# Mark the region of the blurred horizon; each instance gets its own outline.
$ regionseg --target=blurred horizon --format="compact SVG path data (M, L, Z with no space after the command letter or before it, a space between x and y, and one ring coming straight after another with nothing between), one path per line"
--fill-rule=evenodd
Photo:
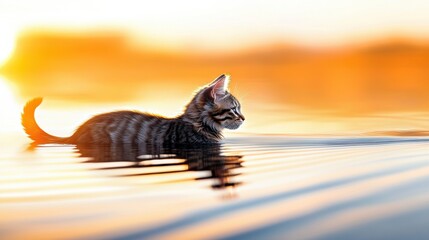
M166 49L151 49L143 45L135 46L131 44L126 34L112 31L92 34L77 33L33 32L20 35L16 42L15 50L9 59L0 68L0 73L15 84L19 91L20 96L27 98L42 96L64 99L78 97L75 101L113 102L135 100L144 100L147 94L164 97L162 91L178 91L189 99L195 90L205 85L222 73L231 74L233 79L230 87L239 92L251 88L251 92L259 97L274 98L280 105L316 107L320 110L330 110L340 114L367 113L381 110L385 112L403 110L413 111L426 110L429 102L426 98L426 91L429 87L426 68L429 54L429 43L403 37L396 37L345 48L327 49L318 49L306 48L290 44L267 44L231 53L183 52ZM383 95L375 102L359 97L374 97L370 91ZM414 101L412 105L400 98L389 98L388 94L399 94L392 97L411 97L407 101ZM346 106L336 100L347 99ZM180 89L170 87L175 83ZM122 81L127 81L130 85L124 85ZM101 91L97 91L97 87L102 87ZM120 85L123 91L117 90ZM380 110L374 105L379 104Z
M330 134L382 132L411 130L424 132L429 126L429 17L424 11L429 5L423 1L408 3L381 0L373 1L272 1L235 2L227 4L211 1L203 3L188 0L180 4L166 1L155 3L125 1L119 5L112 2L89 1L61 2L46 0L37 3L22 0L0 4L0 95L13 92L15 100L11 96L3 97L2 101L8 101L6 115L17 114L9 123L19 121L18 110L26 100L40 96L46 99L40 110L46 107L50 112L44 124L56 127L58 131L69 132L93 114L120 109L135 109L170 116L179 114L194 92L222 73L232 74L230 90L243 103L243 111L248 120L241 131L255 133Z

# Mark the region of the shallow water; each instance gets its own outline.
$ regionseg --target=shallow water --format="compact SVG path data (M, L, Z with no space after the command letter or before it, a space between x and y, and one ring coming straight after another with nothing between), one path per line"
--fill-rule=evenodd
M3 141L0 160L0 239L7 239L172 239L384 239L426 239L429 234L429 138L365 137L311 137L307 138L267 136L230 137L218 148L173 149L158 151L127 148L78 148L74 146L41 146L31 149L20 141Z

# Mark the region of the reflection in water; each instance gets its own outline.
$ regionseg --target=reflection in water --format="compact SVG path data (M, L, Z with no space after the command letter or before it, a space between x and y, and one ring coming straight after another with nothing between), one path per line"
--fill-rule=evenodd
M88 157L91 159L85 162L130 162L130 165L98 168L100 170L151 168L156 170L140 173L126 174L120 176L137 176L171 174L189 171L200 171L209 172L208 176L194 178L197 180L212 179L216 180L212 187L214 189L222 189L236 186L242 183L233 181L232 177L240 174L234 173L231 170L242 167L241 155L223 155L219 145L201 146L195 146L184 148L175 147L171 148L143 145L138 147L130 145L122 145L120 146L77 146L82 157ZM173 166L186 166L177 170L162 170L162 167L170 167Z
M10 148L4 148L0 160L0 239L48 239L53 237L73 239L285 239L341 239L428 239L429 193L429 138L382 137L317 137L305 138L274 136L244 136L227 139L225 144L212 147L171 148L165 149L146 146L99 147L79 146L40 146L33 152L13 155ZM246 187L240 187L240 198L229 201L219 201L218 196L227 197L234 196L238 179L246 183ZM209 186L213 183L213 189L224 189L214 192ZM238 172L246 175L231 177ZM227 156L239 152L242 156ZM14 146L9 138L7 144Z

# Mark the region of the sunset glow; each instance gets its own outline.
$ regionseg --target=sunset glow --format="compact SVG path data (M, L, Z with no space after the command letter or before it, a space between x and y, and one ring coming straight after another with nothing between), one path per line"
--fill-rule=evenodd
M6 80L0 76L0 110L1 114L0 121L0 132L15 132L20 129L20 117L19 119L21 109L13 93L12 87L8 84Z
M12 32L7 30L1 29L0 30L0 67L10 58L15 48L16 35Z
M62 2L47 0L35 2L23 0L0 4L0 72L8 82L16 86L22 99L44 96L46 101L43 106L53 114L48 117L53 124L59 112L65 108L77 114L67 119L67 124L79 125L90 112L96 113L124 108L145 111L173 117L181 113L194 91L221 73L232 74L231 90L243 103L243 112L250 117L239 131L265 133L328 133L363 132L390 129L427 128L426 120L429 104L427 76L427 59L429 55L429 16L425 10L429 6L427 1L415 1L411 4L384 0L370 1L236 1L232 2L220 1L128 1L117 3L102 1L85 1ZM414 118L415 113L422 117ZM79 114L83 107L85 113Z

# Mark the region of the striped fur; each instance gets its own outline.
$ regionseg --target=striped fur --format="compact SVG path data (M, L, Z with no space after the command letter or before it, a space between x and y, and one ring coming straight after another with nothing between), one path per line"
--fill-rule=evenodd
M137 146L147 145L168 146L179 144L204 144L215 143L221 140L222 136L222 131L224 128L235 129L239 127L245 119L241 112L241 106L237 99L226 90L229 76L223 74L213 82L199 90L187 106L183 114L175 118L167 118L160 116L150 114L131 111L120 111L107 113L95 116L87 121L78 128L72 136L64 138L50 135L41 129L36 122L34 116L35 109L41 104L42 98L37 98L29 101L24 108L22 116L22 124L26 133L36 143L94 144L107 145L130 144Z

